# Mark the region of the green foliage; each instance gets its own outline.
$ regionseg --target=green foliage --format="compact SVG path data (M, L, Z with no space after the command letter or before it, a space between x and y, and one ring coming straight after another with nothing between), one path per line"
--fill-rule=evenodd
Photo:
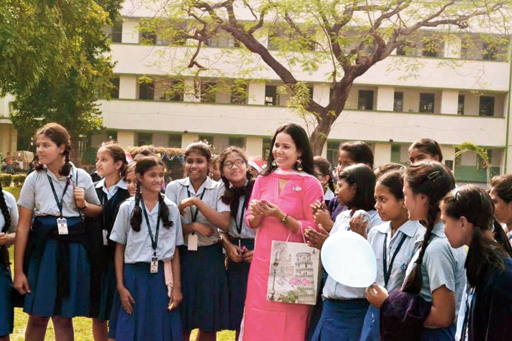
M16 96L11 114L11 120L21 135L30 135L39 127L49 122L55 121L65 126L74 138L99 130L102 125L101 113L95 103L98 92L109 94L114 87L110 81L114 64L109 56L109 41L102 28L110 24L120 8L121 0L82 0L60 1L22 0L4 0L0 5L0 95L10 93Z
M470 151L470 152L474 152L481 157L484 162L485 167L488 167L490 164L489 155L487 150L471 142L465 142L455 146L456 153L455 156L456 160L457 158L457 163L460 163L460 156L462 153Z
M13 178L13 177L11 174L3 173L1 174L0 175L0 181L2 185L2 187L8 187L11 185Z
M22 187L26 178L26 175L24 174L17 174L12 177L12 181L15 187Z

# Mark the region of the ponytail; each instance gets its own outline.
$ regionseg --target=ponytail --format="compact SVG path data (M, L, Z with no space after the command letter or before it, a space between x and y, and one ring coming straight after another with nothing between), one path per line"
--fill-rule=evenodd
M512 247L508 239L507 235L499 222L495 219L494 218L493 227L493 234L495 239L503 248L510 258L511 256L512 258Z
M137 180L136 192L135 197L135 205L133 211L132 217L130 221L131 226L134 231L138 232L141 230L142 216L142 212L140 206L141 195L140 182Z
M172 226L173 226L173 222L169 220L169 209L164 200L164 196L161 192L159 195L159 205L160 217L159 217L163 222L163 226L168 229Z

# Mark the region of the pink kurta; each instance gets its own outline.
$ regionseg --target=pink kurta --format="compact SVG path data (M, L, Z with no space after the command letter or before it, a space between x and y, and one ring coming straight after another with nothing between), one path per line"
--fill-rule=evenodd
M310 305L294 304L267 301L266 297L269 274L272 242L273 240L286 241L291 231L282 224L277 218L269 217L263 217L256 236L254 253L249 274L243 324L243 341L262 340L270 340L274 341L285 340L301 341L305 339L308 316ZM323 190L318 180L314 177L302 172L286 172L278 170L267 176L258 176L253 189L251 199L266 200L277 205L283 212L296 219L302 224L302 230L291 234L288 240L292 242L304 242L302 234L307 227L315 227L314 219L310 205L319 200L323 200ZM279 178L290 179L279 194ZM250 212L246 214L246 218L250 218Z

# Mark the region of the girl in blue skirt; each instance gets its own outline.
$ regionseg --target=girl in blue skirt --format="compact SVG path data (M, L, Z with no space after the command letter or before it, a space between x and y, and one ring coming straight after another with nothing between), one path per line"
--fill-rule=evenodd
M185 151L185 171L188 176L184 179L171 182L166 188L166 196L172 201L178 204L182 216L183 232L186 237L186 245L180 248L183 296L184 302L181 308L185 341L189 340L190 332L194 329L199 328L199 340L215 340L217 331L229 328L228 294L227 277L218 228L228 232L230 221L230 207L222 201L221 197L225 189L223 184L213 181L207 176L211 159L211 152L209 146L202 142L196 142L188 146Z
M108 339L107 321L110 316L117 286L114 262L115 243L109 241L109 237L120 205L130 196L124 179L127 168L126 154L123 148L115 144L109 144L98 149L96 166L97 172L103 179L96 183L96 191L103 208L102 214L90 232L92 245L94 252L91 262L91 316L93 320L93 336L96 341Z
M455 340L455 321L463 293L465 279L464 266L466 258L466 251L461 247L456 249L452 248L444 232L439 204L441 200L455 185L452 173L446 166L438 162L429 160L412 164L406 171L404 175L404 197L410 220L420 221L426 228L425 236L417 242L419 247L409 264L406 271L406 277L402 286L401 291L412 297L418 297L431 304L423 323L420 322L416 329L422 340ZM367 290L367 297L372 305L380 309L388 298L385 307L394 307L396 302L395 295L390 296L382 286L374 285ZM381 324L381 335L388 332ZM387 315L387 311L381 311L381 316ZM391 332L397 333L396 326ZM404 328L411 328L403 324Z
M18 222L18 212L16 202L14 196L10 193L2 190L0 183L0 341L9 341L9 336L13 331L14 312L13 303L11 299L12 285L8 246L14 244L16 226Z
M177 206L162 195L160 191L164 178L164 166L161 160L153 156L139 158L136 165L137 189L135 197L127 200L121 205L109 239L117 243L115 254L117 285L122 308L117 318L115 340L140 340L171 341L182 340L182 327L178 307L182 300L180 270L180 256L175 247L183 244L181 224ZM170 268L163 266L166 261L170 261Z
M383 174L378 178L375 189L376 209L381 219L384 223L373 228L368 234L368 240L374 250L377 260L377 283L385 288L389 292L400 288L405 277L405 271L416 249L415 242L425 234L425 228L417 221L411 221L408 217L408 212L404 202L402 171L394 170ZM361 340L380 340L380 315L378 309L370 305L365 317L362 333Z
M247 289L247 283L250 265L252 260L254 247L254 241L256 230L249 228L246 224L244 217L252 191L254 184L252 177L247 168L248 160L244 151L238 147L227 147L219 156L221 178L226 188L227 188L222 197L223 202L230 205L231 213L231 222L228 233L222 233L222 243L225 249L228 257L227 268L228 276L229 298L230 326L230 330L236 330L236 339L238 339L240 329L240 325L242 320Z
M24 296L24 311L30 315L26 331L26 340L43 340L49 318L52 317L57 340L73 340L72 318L76 316L89 316L89 301L90 265L87 253L88 243L82 215L93 218L101 215L101 207L91 179L86 171L76 168L69 160L71 145L69 134L65 128L55 123L49 123L37 131L35 136L36 144L36 170L27 176L19 197L19 220L15 245L14 287Z

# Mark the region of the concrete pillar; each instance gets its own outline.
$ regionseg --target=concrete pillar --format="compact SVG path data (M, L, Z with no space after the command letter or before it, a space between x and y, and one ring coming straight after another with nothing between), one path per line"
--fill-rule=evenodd
M246 139L246 153L247 153L249 157L253 157L260 156L262 155L263 147L263 138L258 136L247 136Z
M259 105L264 105L265 101L265 83L263 82L249 82L248 89L248 104Z
M376 168L381 165L385 163L387 163L391 161L391 150L392 144L390 143L375 143L374 154L374 168Z
M198 134L188 133L183 133L182 136L182 148L185 148L190 144L200 139Z
M137 99L138 80L136 76L128 75L120 75L119 98L122 99Z
M455 148L452 146L448 146L440 145L443 156L443 162L444 164L446 160L453 160L453 159L455 152Z
M123 18L122 37L122 43L129 43L138 44L139 42L139 32L137 28L139 24L138 19L131 18L129 19L125 18L124 20Z
M330 86L326 84L314 84L313 89L313 100L319 104L323 106L324 106L328 105L330 97Z
M376 110L381 111L393 111L394 103L394 87L379 86L377 90L377 99Z
M444 44L444 56L447 58L457 58L457 59L461 57L461 41L460 37L455 36L451 36L450 39L445 41Z
M443 114L451 114L456 115L458 110L458 98L459 92L456 90L442 90L441 99L441 106L440 113Z
M152 138L153 144L156 147L168 147L169 138L168 134L156 133L154 133Z
M131 131L118 131L117 135L119 144L124 147L131 147L135 145L135 132Z

